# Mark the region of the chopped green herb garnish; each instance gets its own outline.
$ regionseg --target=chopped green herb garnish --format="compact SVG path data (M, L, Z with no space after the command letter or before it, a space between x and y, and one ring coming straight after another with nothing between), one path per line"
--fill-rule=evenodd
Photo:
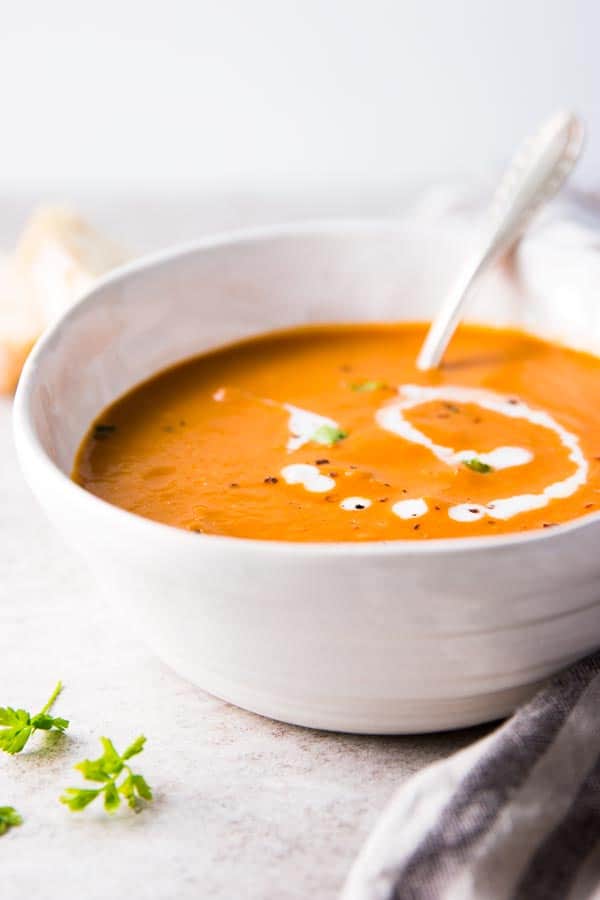
M479 459L475 458L467 460L463 460L463 464L468 468L475 472L482 474L486 474L494 471L493 467Z
M4 834L12 827L18 826L22 824L22 818L14 808L9 806L0 807L0 836Z
M351 385L352 390L356 392L371 392L387 388L385 382L376 380L365 380L367 381L355 383Z
M104 752L97 760L84 760L78 764L74 768L81 772L85 780L100 783L100 788L67 788L59 801L68 806L71 811L81 811L98 797L102 795L104 799L104 808L109 813L115 812L121 804L121 798L126 800L131 809L137 809L142 800L151 801L153 796L151 788L142 776L133 772L127 762L131 757L142 752L146 740L145 736L140 736L120 755L107 737L100 737ZM123 774L123 778L119 783L119 777Z
M332 426L325 424L319 427L313 434L311 440L321 445L331 446L348 436L346 432L340 429L336 426Z
M59 681L49 700L39 713L33 716L28 712L22 709L15 709L11 707L0 707L0 726L5 726L0 729L0 749L10 754L16 754L24 748L32 734L37 730L48 731L54 729L63 733L70 723L65 719L51 716L48 713L62 690L62 683Z

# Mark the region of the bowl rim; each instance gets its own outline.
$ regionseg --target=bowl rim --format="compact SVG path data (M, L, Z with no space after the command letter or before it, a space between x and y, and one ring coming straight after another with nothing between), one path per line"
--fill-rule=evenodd
M25 464L25 457L57 491L62 491L69 502L77 504L89 517L105 516L117 525L139 531L140 538L188 541L190 546L268 554L292 553L297 557L402 556L481 551L546 541L581 529L600 520L600 512L593 512L544 529L536 529L499 535L485 535L417 540L406 539L353 542L328 541L316 542L276 540L198 533L149 519L114 505L84 489L63 472L47 453L40 440L31 415L31 399L46 356L73 322L108 288L134 275L208 250L254 242L267 242L282 237L331 235L351 232L407 229L407 218L375 218L332 218L283 223L222 231L139 257L114 269L94 283L37 341L24 366L14 399L13 414L13 431L18 454L25 477L29 483L29 466ZM434 228L433 223L414 223L425 227Z

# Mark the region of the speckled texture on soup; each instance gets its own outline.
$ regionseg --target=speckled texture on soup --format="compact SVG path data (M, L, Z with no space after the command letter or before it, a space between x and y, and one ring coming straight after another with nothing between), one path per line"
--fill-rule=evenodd
M547 527L593 512L600 501L600 359L542 341L516 331L464 326L455 335L442 370L431 373L417 372L414 361L426 330L425 324L314 326L261 336L200 356L162 373L131 391L102 413L83 440L72 477L87 490L128 511L195 532L287 541L362 541L491 535Z

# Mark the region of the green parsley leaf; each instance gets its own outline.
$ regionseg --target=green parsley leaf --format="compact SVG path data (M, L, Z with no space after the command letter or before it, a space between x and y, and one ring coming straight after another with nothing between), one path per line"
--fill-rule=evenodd
M4 834L12 827L18 826L22 824L22 818L14 808L9 806L0 807L0 835Z
M105 782L110 779L110 773L106 771L101 760L88 760L86 759L74 766L74 768L81 772L85 780L97 782Z
M122 759L126 760L142 752L145 744L146 740L145 736L140 736L122 753Z
M135 791L133 778L132 774L128 774L118 787L118 790L121 795L126 798L130 806L135 807Z
M109 775L117 775L123 770L123 760L116 750L112 742L107 737L101 737L100 740L104 750L104 753L98 762L101 760L105 769Z
M112 815L121 805L121 797L125 798L132 809L138 809L141 800L152 801L152 791L142 775L134 773L126 761L133 756L142 752L146 739L142 734L120 755L111 740L105 737L100 738L103 750L102 756L94 760L83 760L74 767L87 779L104 785L96 789L74 788L67 788L59 799L73 811L81 811L98 796L103 795L105 810ZM118 779L123 772L124 777L119 784Z
M494 471L493 467L486 463L476 458L473 458L468 460L463 460L463 464L468 468L473 471L482 474L486 474Z
M143 776L138 774L133 776L133 780L134 788L138 795L147 801L151 801L153 796L152 791L150 787L145 780Z
M72 811L79 811L83 809L92 802L100 793L102 789L89 789L67 788L64 794L60 799L62 803L66 804Z
M31 724L33 728L43 730L50 730L54 728L63 732L68 726L70 721L59 717L53 717L45 713L41 713L31 718Z
M104 791L104 808L108 813L112 813L116 811L120 805L121 801L118 791L113 780L106 784Z
M372 392L386 388L387 386L385 382L377 380L365 380L367 381L352 384L351 389L356 392Z
M58 697L62 690L62 684L59 680L50 698L41 711L33 716L25 710L8 707L0 707L0 726L6 726L0 729L0 749L12 755L18 753L24 748L32 734L37 730L43 730L47 731L54 729L60 732L64 732L70 723L66 719L49 715L49 711Z
M332 446L349 435L344 431L335 426L325 424L318 427L313 434L311 440L321 445Z

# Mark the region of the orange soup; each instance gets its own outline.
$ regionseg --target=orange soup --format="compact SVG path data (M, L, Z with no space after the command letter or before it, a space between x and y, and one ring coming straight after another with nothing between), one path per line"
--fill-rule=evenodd
M501 534L549 527L594 511L600 502L600 359L513 331L470 326L459 328L440 371L421 373L414 364L427 327L423 324L312 326L260 336L189 360L138 386L103 412L86 435L76 460L73 479L84 488L111 503L142 516L198 533L287 541L346 541L415 540Z

